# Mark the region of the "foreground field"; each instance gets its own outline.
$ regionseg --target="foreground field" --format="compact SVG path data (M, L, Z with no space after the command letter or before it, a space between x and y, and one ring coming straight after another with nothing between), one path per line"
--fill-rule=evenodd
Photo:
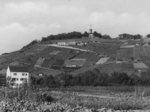
M150 88L148 87L134 87L124 86L120 87L116 86L112 87L79 87L58 88L52 89L39 89L34 91L32 90L28 91L28 95L27 96L24 92L23 94L23 98L19 99L18 95L14 97L11 96L15 95L12 93L10 89L7 93L7 97L2 98L3 95L1 93L0 110L3 112L9 111L16 112L115 112L113 111L119 112L126 111L124 110L131 112L136 112L150 110L150 98L148 97L150 92ZM40 96L44 96L45 97L40 97ZM8 93L11 92L11 94Z
M87 107L99 109L97 108L105 108L117 110L128 110L133 109L131 110L140 109L150 109L150 101L148 96L149 90L148 88L140 87L82 87L84 88L79 87L71 88L73 87L69 88L67 88L59 90L53 90L50 92L52 96L57 98L58 100L59 98L58 102L62 103L66 103L70 105L81 105Z

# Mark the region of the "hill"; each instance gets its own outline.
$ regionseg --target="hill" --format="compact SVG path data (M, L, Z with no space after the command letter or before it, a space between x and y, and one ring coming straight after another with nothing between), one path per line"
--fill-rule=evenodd
M148 70L150 64L149 57L149 47L142 47L144 46L137 44L141 42L139 41L141 40L127 40L107 39L103 39L95 36L91 38L87 37L74 39L66 39L68 36L73 34L80 37L80 33L79 33L73 32L75 33L71 33L67 34L66 38L59 41L57 41L67 45L59 45L55 39L55 41L51 41L50 36L46 37L44 42L35 40L30 43L19 50L14 52L2 54L0 57L0 69L2 70L6 69L8 65L14 65L25 66L29 67L30 72L37 75L41 73L43 74L50 75L56 75L65 72L70 73L76 75L86 71L91 70L96 68L103 72L110 74L110 73L117 72L127 72L129 75L140 69L135 67L135 61L136 59L140 59L142 63L146 64ZM66 34L61 34L61 38L62 37ZM55 36L53 37L58 37L59 35Z

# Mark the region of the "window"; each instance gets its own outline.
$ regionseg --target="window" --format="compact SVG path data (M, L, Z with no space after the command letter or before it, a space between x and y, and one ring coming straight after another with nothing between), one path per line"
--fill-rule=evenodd
M16 81L16 78L12 78L11 81Z
M12 81L18 81L18 78L12 78L11 82Z
M22 73L23 76L27 76L27 73Z
M25 83L27 82L27 79L26 78L22 78L19 80Z
M15 77L17 74L18 73L14 73Z
M24 81L24 78L19 79L22 81Z

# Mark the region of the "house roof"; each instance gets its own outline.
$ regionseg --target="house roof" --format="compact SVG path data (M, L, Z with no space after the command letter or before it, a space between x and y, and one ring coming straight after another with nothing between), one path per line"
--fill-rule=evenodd
M9 66L10 71L13 72L28 72L28 69L26 67L14 66Z

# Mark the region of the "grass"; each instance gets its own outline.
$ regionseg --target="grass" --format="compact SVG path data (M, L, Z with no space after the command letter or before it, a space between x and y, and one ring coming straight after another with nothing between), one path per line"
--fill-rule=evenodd
M119 64L115 63L111 63L99 65L98 68L101 72L105 72L111 74L109 73L118 72L124 72L130 74L132 74L134 72L133 68L133 64L129 62L125 63L117 63Z
M58 100L57 101L62 103L66 103L72 105L81 105L92 108L106 108L118 110L125 110L136 109L134 110L141 109L149 109L150 103L149 98L147 97L140 97L135 95L135 90L138 88L126 86L119 87L115 86L117 87L76 87L64 88L60 90L54 89L55 93L50 94L54 97L57 97ZM93 97L91 96L82 96L80 95L81 93L93 95ZM140 89L142 90L137 92L141 93L143 92L143 88L145 88L146 87L138 87L139 91ZM107 96L105 97L94 97L95 94L101 96ZM148 88L147 88L148 90L150 89ZM59 91L58 93L56 92ZM114 97L111 97L112 96Z
M123 48L117 51L117 60L126 61L131 61L131 59L133 56L133 48Z

